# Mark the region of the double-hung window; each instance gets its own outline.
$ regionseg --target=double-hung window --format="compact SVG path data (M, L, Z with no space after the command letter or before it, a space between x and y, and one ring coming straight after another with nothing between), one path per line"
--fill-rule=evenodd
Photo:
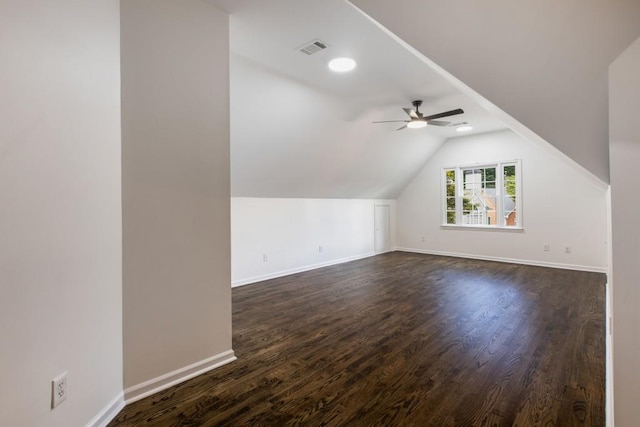
M492 163L444 168L442 174L442 189L443 225L448 226L502 228L522 229L521 170L521 164L519 160Z

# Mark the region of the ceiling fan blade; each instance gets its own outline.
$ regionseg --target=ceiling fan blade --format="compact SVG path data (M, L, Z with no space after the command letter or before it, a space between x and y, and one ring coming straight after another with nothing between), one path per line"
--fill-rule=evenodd
M415 110L414 110L410 108L403 108L404 111L412 118L419 118L419 117Z
M449 111L440 113L429 116L423 118L429 121L430 120L435 119L452 116L455 115L462 114L465 112L461 109L457 109Z
M406 123L410 121L404 120L391 120L389 121L374 121L371 123L389 123L398 122L402 122Z
M428 121L426 122L430 125L441 126L447 126L452 122L444 121L430 120L432 121Z
M407 125L405 125L401 127L395 130L397 131L407 128Z

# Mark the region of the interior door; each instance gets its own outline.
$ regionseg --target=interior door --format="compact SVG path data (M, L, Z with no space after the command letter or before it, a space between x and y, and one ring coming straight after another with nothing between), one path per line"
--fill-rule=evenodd
M390 232L390 209L389 205L375 205L374 218L375 229L374 236L374 249L375 253L381 253L391 251Z

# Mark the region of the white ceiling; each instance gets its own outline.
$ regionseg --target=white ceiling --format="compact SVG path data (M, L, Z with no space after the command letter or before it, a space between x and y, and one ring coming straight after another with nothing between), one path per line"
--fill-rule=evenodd
M474 126L473 133L504 129L505 125L456 89L445 79L391 38L344 0L207 0L212 4L230 12L231 68L231 124L232 196L280 197L395 198L445 139L461 135L452 127L429 126L425 129L394 131L403 124L371 124L375 120L404 120L406 116L401 107L410 107L413 99L423 99L422 112L427 115L458 108L465 109L465 114L447 119L455 123L465 121ZM357 70L348 74L335 74L326 67L330 58L349 55L358 62ZM309 57L296 49L316 39L326 42L330 47Z
M350 0L358 7L402 40L463 82L511 118L503 118L508 125L531 140L542 140L553 145L604 182L608 182L608 69L613 60L640 35L640 0L547 0L525 1L501 0L472 1L466 0Z

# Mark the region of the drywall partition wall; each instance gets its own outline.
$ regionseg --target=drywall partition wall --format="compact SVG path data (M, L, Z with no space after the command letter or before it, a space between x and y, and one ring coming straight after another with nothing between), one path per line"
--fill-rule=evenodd
M508 0L496 0L477 2L462 0L441 1L429 0L349 0L354 4L421 53L518 121L506 122L515 130L518 125L523 133L528 128L569 156L604 181L608 182L607 87L607 70L609 65L640 33L640 2L633 0L592 1L586 2L581 0L516 2Z
M395 244L395 200L311 199L235 198L231 200L232 211L232 277L234 286L245 284L373 255L374 251L374 208L376 204L389 205L391 216L390 222L391 246Z
M636 366L640 357L640 311L639 307L640 297L639 273L640 245L640 232L637 227L640 204L639 199L635 196L640 178L640 132L637 127L639 119L640 87L640 40L639 38L610 66L610 128L611 195L612 233L612 274L610 281L612 291L613 319L613 349L615 422L618 426L637 425L638 405L640 401L640 372Z
M457 138L448 140L407 187L397 200L398 247L410 250L447 254L598 271L606 271L607 255L606 184L596 185L578 170L570 167L565 159L549 155L549 151L526 141L511 131L505 131ZM441 173L443 167L514 159L522 159L523 231L476 230L441 228ZM547 243L551 247L548 252L543 250ZM565 246L570 246L570 253L565 252Z
M123 179L124 379L126 400L137 399L167 385L232 360L231 335L229 175L229 100L228 15L201 0L131 0L122 3L122 123Z
M122 402L122 347L121 304L122 274L121 231L119 20L119 4L110 0L97 0L88 2L30 0L0 2L0 95L0 356L0 426L82 426L96 420L104 420L120 409ZM67 399L55 409L51 409L51 379L66 371L68 375Z

